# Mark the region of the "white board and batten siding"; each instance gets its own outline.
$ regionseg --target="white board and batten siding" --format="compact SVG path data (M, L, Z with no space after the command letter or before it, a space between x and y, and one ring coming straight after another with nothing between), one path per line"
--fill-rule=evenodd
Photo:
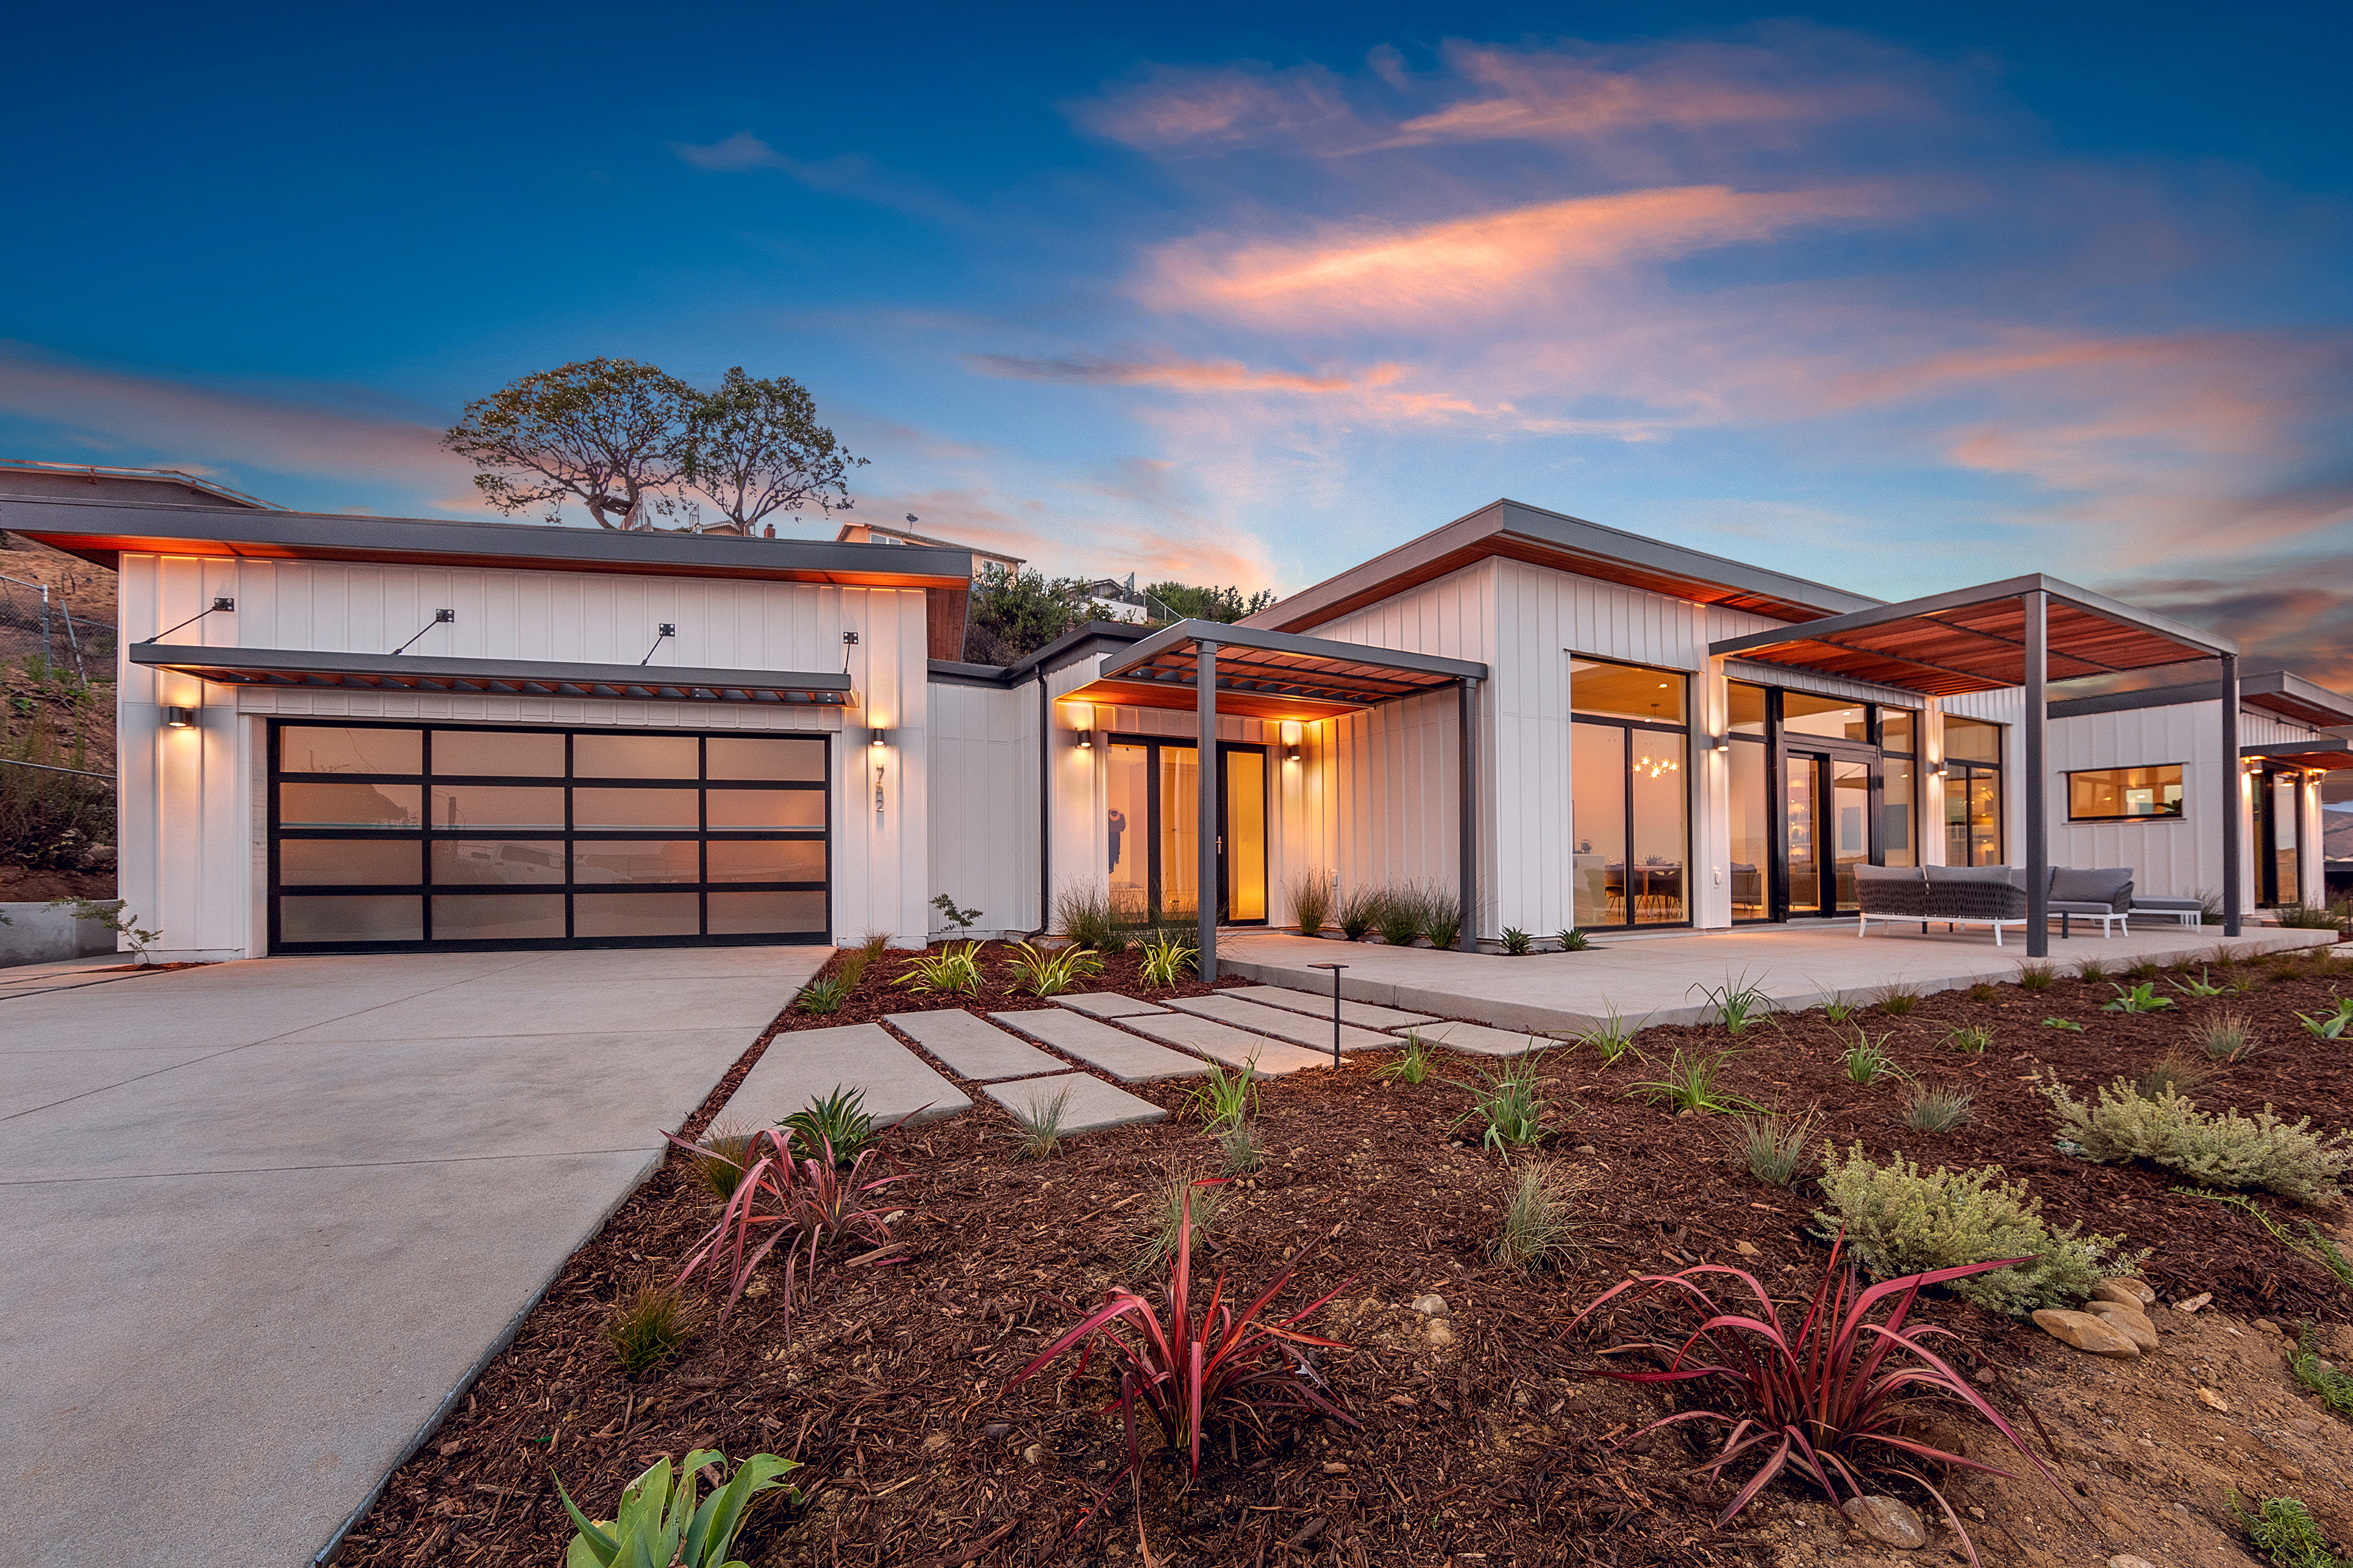
M1035 684L1010 689L935 679L929 688L930 739L929 889L965 909L981 911L971 933L1020 934L1036 929L1039 923L1039 700ZM935 931L945 931L944 918L932 910L929 921Z
M705 730L754 729L828 735L833 752L832 922L836 934L878 927L914 943L925 933L928 794L926 616L923 591L666 576L130 554L121 557L119 679L124 899L164 934L157 952L177 958L258 956L267 945L267 718L278 716ZM853 710L464 694L209 687L193 677L132 665L127 647L202 610L217 595L237 604L172 635L174 644L385 655L430 625L410 651L426 656L616 664L664 666L805 674L848 668L859 698ZM202 710L192 730L166 731L162 710L175 705ZM892 734L879 759L866 743L870 726ZM431 625L440 608L456 610L454 624ZM654 646L660 623L678 632ZM883 801L874 804L878 761Z

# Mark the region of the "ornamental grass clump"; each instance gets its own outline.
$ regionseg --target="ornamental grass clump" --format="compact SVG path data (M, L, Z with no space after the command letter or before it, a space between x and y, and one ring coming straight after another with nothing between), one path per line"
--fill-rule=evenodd
M1157 988L1168 988L1182 984L1187 972L1195 968L1199 950L1174 934L1164 932L1151 937L1141 944L1141 978L1145 985Z
M1482 1068L1479 1082L1454 1084L1472 1093L1472 1106L1452 1125L1457 1129L1473 1121L1482 1126L1482 1145L1503 1152L1535 1146L1544 1137L1550 1101L1543 1093L1536 1058L1533 1054L1505 1060L1493 1068Z
M1758 1111L1733 1117L1729 1143L1753 1176L1770 1184L1786 1187L1791 1184L1801 1168L1820 1112L1811 1109L1795 1118L1780 1111Z
M1956 1086L1935 1086L1916 1081L1910 1087L1905 1115L1905 1126L1915 1131L1929 1132L1948 1132L1969 1120L1974 1098L1973 1091Z
M2256 1189L2273 1192L2306 1205L2320 1205L2342 1195L2340 1181L2353 1167L2353 1133L2314 1134L2306 1117L2290 1125L2275 1116L2268 1104L2253 1119L2230 1111L2209 1113L2169 1088L2147 1097L2131 1081L2119 1077L2087 1105L2055 1079L2042 1086L2059 1121L2062 1135L2080 1146L2083 1157L2097 1164L2138 1159L2178 1172L2202 1185L2231 1190Z
M749 1163L749 1152L755 1134L752 1128L732 1121L712 1126L695 1147L693 1167L696 1179L722 1201L732 1197Z
M1568 1177L1547 1162L1530 1158L1505 1175L1502 1222L1492 1253L1500 1263L1528 1273L1558 1262L1569 1253L1572 1226L1566 1214L1573 1184Z
M1417 1032L1409 1032L1404 1051L1375 1069L1374 1076L1379 1081L1419 1085L1430 1076L1434 1065L1430 1053L1430 1044Z
M1124 950L1124 942L1109 892L1100 886L1076 881L1064 885L1055 900L1055 921L1062 935L1074 945L1113 955Z
M1050 1097L1036 1095L1008 1109L1017 1127L1013 1135L1018 1154L1027 1159L1049 1159L1058 1151L1072 1090L1066 1086Z
M898 1261L900 1257L882 1256L894 1247L887 1215L873 1196L904 1177L872 1175L870 1166L877 1152L870 1146L849 1161L837 1161L835 1150L819 1137L812 1154L799 1159L782 1128L758 1132L747 1155L749 1165L718 1220L696 1243L676 1279L681 1287L698 1273L726 1279L727 1294L717 1321L723 1330L756 1269L779 1245L786 1245L782 1332L789 1335L791 1309L801 1279L814 1277L821 1252L852 1239L867 1246L872 1262ZM669 1141L693 1155L696 1147L673 1134Z
M1935 1346L1939 1339L1967 1348L1959 1334L1936 1326L1907 1326L1907 1319L1923 1289L1944 1284L1967 1296L1970 1286L2027 1261L2010 1257L1919 1272L1861 1289L1841 1237L1795 1331L1787 1324L1783 1306L1751 1273L1717 1265L1622 1281L1591 1301L1572 1321L1569 1331L1625 1292L1640 1290L1638 1300L1662 1296L1695 1322L1690 1334L1613 1346L1602 1355L1655 1363L1654 1369L1621 1370L1606 1363L1595 1374L1644 1384L1719 1380L1707 1392L1722 1395L1717 1408L1686 1406L1629 1434L1623 1443L1671 1424L1702 1421L1727 1429L1716 1454L1698 1470L1721 1481L1735 1465L1756 1463L1716 1521L1727 1524L1782 1474L1820 1489L1831 1502L1885 1491L1882 1475L1907 1479L1934 1499L1973 1566L1978 1560L1962 1520L1924 1470L1963 1468L2017 1480L2018 1476L1930 1443L1926 1416L1984 1423L2029 1461L2072 1508L2075 1502L2012 1427ZM1711 1275L1741 1288L1746 1299L1720 1302L1710 1291Z
M1294 1346L1345 1350L1349 1347L1296 1328L1346 1287L1348 1280L1285 1318L1274 1318L1269 1309L1293 1279L1289 1268L1245 1306L1239 1292L1229 1297L1221 1274L1197 1318L1191 1285L1192 1187L1186 1188L1176 1238L1167 1251L1168 1273L1159 1310L1134 1291L1113 1286L1098 1307L1046 1348L1007 1384L1008 1391L1075 1348L1084 1345L1074 1379L1098 1349L1119 1375L1119 1394L1101 1408L1121 1413L1127 1462L1110 1479L1113 1486L1143 1463L1136 1426L1139 1412L1156 1426L1169 1451L1184 1456L1191 1476L1199 1474L1205 1427L1216 1416L1231 1415L1261 1431L1269 1415L1281 1410L1360 1425L1324 1384L1312 1362ZM1206 1194L1215 1187L1208 1181L1198 1184Z
M1360 941L1377 925L1386 896L1377 889L1359 887L1351 889L1338 906L1337 921L1345 938L1352 942Z
M1958 1172L1944 1167L1926 1172L1897 1154L1887 1166L1873 1164L1856 1144L1843 1161L1826 1143L1820 1184L1831 1207L1813 1215L1822 1231L1842 1231L1862 1265L1876 1279L2010 1260L1951 1282L1954 1292L1987 1309L2020 1316L2042 1308L2075 1307L2101 1278L2131 1270L2146 1254L2120 1254L2121 1237L2079 1236L2080 1226L2051 1230L2024 1183L2006 1183L2000 1166Z
M984 980L977 957L981 944L978 941L944 943L939 952L925 954L908 963L893 984L924 994L974 995Z
M647 1282L617 1301L605 1323L605 1337L625 1373L634 1377L664 1362L686 1344L700 1315L674 1286Z
M1373 927L1385 943L1394 946L1410 946L1423 934L1426 922L1424 900L1419 889L1409 887L1379 894Z
M1007 966L1017 991L1043 999L1065 994L1102 972L1103 962L1092 948L1074 944L1056 950L1044 950L1026 941L1016 945Z
M1328 874L1319 868L1310 868L1301 872L1293 879L1288 889L1293 918L1302 935L1316 935L1329 923L1333 909L1332 882Z
M1438 889L1429 889L1422 892L1418 901L1420 919L1420 933L1436 949L1448 950L1455 947L1461 936L1463 921L1463 909L1459 897Z

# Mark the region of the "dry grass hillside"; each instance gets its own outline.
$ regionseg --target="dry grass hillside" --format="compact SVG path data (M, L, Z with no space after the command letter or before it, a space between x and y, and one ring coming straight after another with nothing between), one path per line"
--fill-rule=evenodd
M115 773L114 666L110 638L97 647L86 646L78 668L59 621L46 649L38 629L38 592L0 583L8 614L0 617L0 758L106 775ZM113 788L99 780L0 763L0 901L27 901L60 896L103 898L115 894ZM111 628L116 617L116 574L17 536L0 533L0 577L48 586L53 605L71 610L86 637L93 622Z

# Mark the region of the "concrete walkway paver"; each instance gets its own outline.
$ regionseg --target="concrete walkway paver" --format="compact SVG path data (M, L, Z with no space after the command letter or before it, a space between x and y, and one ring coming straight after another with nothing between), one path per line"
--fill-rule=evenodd
M1250 1068L1254 1077L1282 1076L1303 1069L1333 1066L1328 1051L1313 1051L1187 1013L1172 1012L1122 1020L1127 1026L1166 1044L1178 1046L1236 1068Z
M1165 1011L1161 1005L1117 994L1074 994L1057 996L1051 999L1059 1005L1099 1018L1120 1018Z
M1566 1042L1545 1035L1502 1029L1467 1022L1441 1021L1434 1025L1398 1032L1393 1040L1400 1044L1409 1035L1418 1035L1422 1040L1464 1053L1497 1057L1513 1057L1561 1045Z
M1064 1071L1068 1065L963 1008L888 1016L885 1020L940 1059L961 1077L977 1083Z
M956 1088L876 1023L788 1032L776 1036L714 1120L762 1131L840 1088L864 1092L863 1110L881 1127L902 1121L915 1126L967 1110L972 1102Z
M1206 1067L1198 1058L1148 1042L1098 1020L1071 1011L1040 1009L992 1015L993 1021L1047 1044L1124 1082L1138 1082L1205 1074Z
M311 1561L410 1451L578 1247L663 1157L662 1128L676 1129L830 952L826 948L294 956L214 965L5 999L0 1016L0 1289L1 1535L26 1568L244 1568ZM691 975L700 994L661 1015L583 1020L577 998Z
M1172 1008L1302 1046L1329 1058L1335 1026L1329 1021L1221 995L1174 1000ZM1338 1026L1340 1049L1344 1052L1366 1048L1395 1049L1399 1043L1395 1037L1345 1024Z
M1053 1077L1032 1079L990 1086L984 1092L1009 1111L1035 1113L1036 1109L1052 1101L1059 1095L1068 1093L1060 1125L1061 1137L1159 1120L1168 1113L1162 1108L1085 1073L1073 1072Z
M1333 1016L1333 1005L1328 986L1320 995L1274 985L1236 987L1219 993L1266 1005L1275 1006L1330 1021ZM1377 1030L1398 1029L1437 1021L1429 1016L1343 999L1339 1007L1342 1022Z

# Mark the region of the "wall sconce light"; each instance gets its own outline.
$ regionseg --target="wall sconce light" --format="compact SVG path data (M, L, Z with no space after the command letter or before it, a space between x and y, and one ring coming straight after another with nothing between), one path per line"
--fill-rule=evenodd
M877 727L870 730L870 747L878 752L892 743L893 732L888 729Z
M1091 750L1092 745L1092 733L1091 729L1081 729L1076 731L1076 747L1081 750Z
M194 709L175 706L164 709L164 721L166 727L176 728L188 728L195 723Z
M1729 753L1729 745L1728 735L1720 734L1714 738L1713 750L1719 753Z
M1301 721L1287 720L1282 721L1280 732L1282 744L1284 748L1287 760L1297 763L1301 758L1301 743L1303 732L1303 726Z

